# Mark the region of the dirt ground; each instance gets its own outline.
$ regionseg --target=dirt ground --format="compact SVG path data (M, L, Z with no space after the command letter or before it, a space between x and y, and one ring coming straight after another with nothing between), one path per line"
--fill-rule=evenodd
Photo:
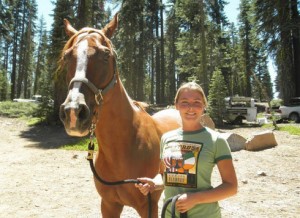
M52 127L46 126L28 127L24 121L10 118L0 117L0 217L20 217L24 218L45 217L68 217L73 218L85 217L90 218L101 217L100 208L100 198L95 190L91 171L85 157L88 152L72 151L66 151L58 148L65 143L77 140L66 135L62 127ZM299 217L300 211L300 137L291 135L286 132L275 131L275 137L278 143L277 147L257 152L243 151L233 152L234 163L239 181L239 190L237 195L220 202L223 217ZM265 131L258 127L246 127L222 130L228 132L234 132L248 138L254 132ZM121 217L132 218L139 217L133 209L125 207ZM217 185L220 180L216 170L213 174L214 185ZM162 208L162 200L158 205Z

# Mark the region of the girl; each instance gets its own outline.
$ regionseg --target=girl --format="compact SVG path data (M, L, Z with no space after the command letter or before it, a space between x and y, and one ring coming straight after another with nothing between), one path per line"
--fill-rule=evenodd
M231 152L227 141L221 137L219 133L202 125L200 121L205 109L207 105L207 101L201 86L194 82L190 82L183 85L179 88L175 97L175 108L179 111L182 121L182 127L164 134L161 139L161 158L165 165L165 171L163 175L158 174L153 178L138 178L142 183L135 186L145 195L159 189L164 189L165 200L176 195L181 194L176 203L176 217L179 217L179 212L183 213L187 212L189 218L197 218L201 217L206 218L214 218L221 217L220 207L218 201L229 197L237 193L237 180L236 175L232 161ZM213 168L216 164L223 182L216 187L212 187L211 182L211 176ZM171 217L171 212L168 207L166 217Z

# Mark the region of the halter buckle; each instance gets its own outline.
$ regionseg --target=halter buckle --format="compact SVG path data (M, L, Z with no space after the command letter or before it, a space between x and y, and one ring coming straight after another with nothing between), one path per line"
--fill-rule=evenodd
M98 106L99 104L100 106L100 102L104 100L103 99L102 90L98 90L100 91L96 94L95 95L95 100Z
M90 142L88 146L88 154L86 158L88 160L93 160L94 150L94 143L92 142Z
M94 150L95 146L94 145L94 141L93 143L95 136L94 131L95 133L96 126L95 122L92 122L90 129L90 141L88 145L88 154L86 158L88 160L93 160Z

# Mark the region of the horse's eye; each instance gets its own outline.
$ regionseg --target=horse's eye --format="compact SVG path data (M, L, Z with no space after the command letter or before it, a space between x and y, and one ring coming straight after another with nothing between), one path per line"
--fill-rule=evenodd
M105 49L103 59L105 62L108 62L109 56L110 58L111 53L109 49Z

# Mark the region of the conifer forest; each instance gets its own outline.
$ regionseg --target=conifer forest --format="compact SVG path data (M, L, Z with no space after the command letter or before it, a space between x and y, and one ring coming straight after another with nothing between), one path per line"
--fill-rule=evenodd
M274 92L278 93L278 97L287 103L291 97L300 96L300 43L299 0L240 0L238 19L236 23L231 23L223 10L230 0L106 0L52 0L53 8L49 13L53 19L52 27L47 30L44 16L38 17L38 4L36 0L0 0L0 101L8 101L17 98L29 98L34 95L38 94L54 100L54 112L58 110L59 106L64 99L67 88L64 78L57 75L57 69L61 51L68 38L64 30L63 18L67 18L77 30L87 26L100 29L111 20L115 13L119 12L119 25L117 31L112 39L117 55L117 66L124 85L131 98L151 104L165 105L172 104L177 87L184 82L194 80L201 84L207 96L216 96L220 93L230 95L250 96L259 101L269 101L274 98ZM272 82L268 66L271 59L276 73L276 79ZM212 84L222 84L223 87L212 87ZM213 82L220 79L220 83Z

